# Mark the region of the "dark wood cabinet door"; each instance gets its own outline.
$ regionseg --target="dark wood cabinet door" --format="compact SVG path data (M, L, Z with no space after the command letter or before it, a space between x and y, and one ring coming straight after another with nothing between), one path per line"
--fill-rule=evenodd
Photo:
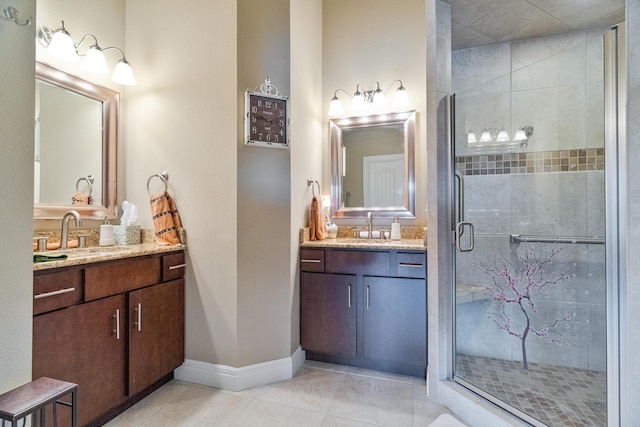
M363 342L364 340L364 357L368 359L402 363L426 367L426 286L424 280L416 279L369 277L365 276L363 282L365 295Z
M301 339L302 348L309 351L328 354L352 356L356 356L356 300L355 296L356 284L356 275L331 274L302 272L300 282Z
M119 295L75 306L33 317L33 378L45 376L78 384L77 401L78 426L83 426L124 401L125 397L125 373L126 349L125 310L124 295ZM69 416L67 408L58 406L59 425L68 425L64 419Z
M129 395L135 394L168 374L183 363L184 359L184 279L178 279L172 281L129 292Z

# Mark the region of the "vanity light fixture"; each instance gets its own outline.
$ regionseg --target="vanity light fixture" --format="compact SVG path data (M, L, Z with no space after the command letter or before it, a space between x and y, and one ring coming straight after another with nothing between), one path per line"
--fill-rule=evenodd
M101 74L105 74L109 73L109 68L107 65L104 53L109 50L116 50L120 52L122 57L117 64L111 77L111 79L117 83L124 85L133 85L137 84L131 66L127 61L123 51L117 47L100 48L97 38L92 34L87 34L82 37L77 45L74 44L73 40L64 25L64 20L59 30L51 31L48 27L41 26L38 32L38 42L45 47L46 52L58 58L69 61L77 61L80 56L85 56L81 66L90 71ZM79 53L80 48L84 41L91 37L94 41L84 54Z
M503 127L498 133L496 139L497 142L503 142L510 141L510 138L508 133Z
M45 50L52 56L68 61L76 61L79 59L76 48L70 35L67 31L64 25L64 21L61 21L61 27L53 32L49 42Z
M528 125L516 130L512 139L510 137L508 131L504 128L496 129L498 128L489 128L488 126L482 131L479 139L478 140L476 132L472 129L467 132L467 142L469 146L473 146L477 148L484 147L488 142L491 146L506 145L515 145L519 143L522 146L526 146L530 137L533 135L533 127Z
M486 129L482 131L479 142L492 142L493 140L491 133L491 132L487 127Z
M376 82L376 89L368 91L363 90L360 84L356 84L356 90L352 96L343 89L337 89L331 101L328 114L333 117L343 115L345 111L337 95L340 90L352 98L350 112L357 112L362 111L368 108L377 109L382 109L387 107L388 103L385 95L395 83L400 83L399 87L395 92L392 104L392 109L396 110L400 109L404 109L409 106L408 95L406 89L403 85L402 81L398 79L392 82L388 89L384 92L380 87L379 82Z
M474 130L470 130L467 134L467 140L468 144L473 144L478 142L476 134Z

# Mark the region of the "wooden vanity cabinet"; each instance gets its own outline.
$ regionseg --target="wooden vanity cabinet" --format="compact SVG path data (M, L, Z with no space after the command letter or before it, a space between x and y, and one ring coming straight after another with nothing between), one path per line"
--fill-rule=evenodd
M171 378L174 371L184 360L184 251L165 253L58 269L36 271L34 280L33 377L47 376L78 384L78 426L102 425ZM68 414L67 407L58 407L58 425L63 425ZM59 300L63 295L66 306ZM52 421L50 412L46 421ZM80 298L74 294L79 291Z
M310 272L301 272L301 306L305 309L301 311L301 344L304 349L321 353L356 357L356 308L355 303L356 275L327 274Z
M129 349L128 360L129 364L128 389L129 395L134 395L175 369L183 363L184 359L184 279L177 279L166 283L137 290L129 293Z
M424 377L427 365L426 251L339 249L330 248L314 249L301 248L300 285L301 347L306 351L308 359L356 366Z
M83 426L125 401L125 367L126 343L124 331L125 295L117 295L111 297L69 307L37 316L33 320L33 355L32 374L34 379L44 376L59 379L78 384L77 402L78 408L77 417L78 425ZM59 425L69 425L67 419L70 415L68 408L58 407ZM48 413L46 419L51 422L52 414Z

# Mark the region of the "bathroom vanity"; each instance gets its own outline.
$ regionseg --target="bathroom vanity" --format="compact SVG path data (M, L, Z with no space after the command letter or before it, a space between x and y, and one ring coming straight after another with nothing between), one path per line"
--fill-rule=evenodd
M306 353L307 359L355 366L421 377L425 376L427 363L426 262L426 250L385 242L377 246L341 244L337 242L310 242L302 245L300 253L300 288L301 344Z
M92 257L90 251L86 257L71 258L67 261L34 265L33 346L33 378L47 376L78 384L78 426L101 425L172 378L174 369L184 362L184 284L185 256L183 250L159 248L153 245L154 249L132 256L115 253L113 257L103 254ZM58 405L58 421L64 426L69 412L66 407Z

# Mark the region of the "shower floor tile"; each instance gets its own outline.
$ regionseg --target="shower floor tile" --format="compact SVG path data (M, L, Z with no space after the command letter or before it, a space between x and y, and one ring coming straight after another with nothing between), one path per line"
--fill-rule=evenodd
M601 426L606 425L606 373L559 366L548 366L529 362L529 370L523 370L521 362L457 354L457 376L550 426L572 427Z

